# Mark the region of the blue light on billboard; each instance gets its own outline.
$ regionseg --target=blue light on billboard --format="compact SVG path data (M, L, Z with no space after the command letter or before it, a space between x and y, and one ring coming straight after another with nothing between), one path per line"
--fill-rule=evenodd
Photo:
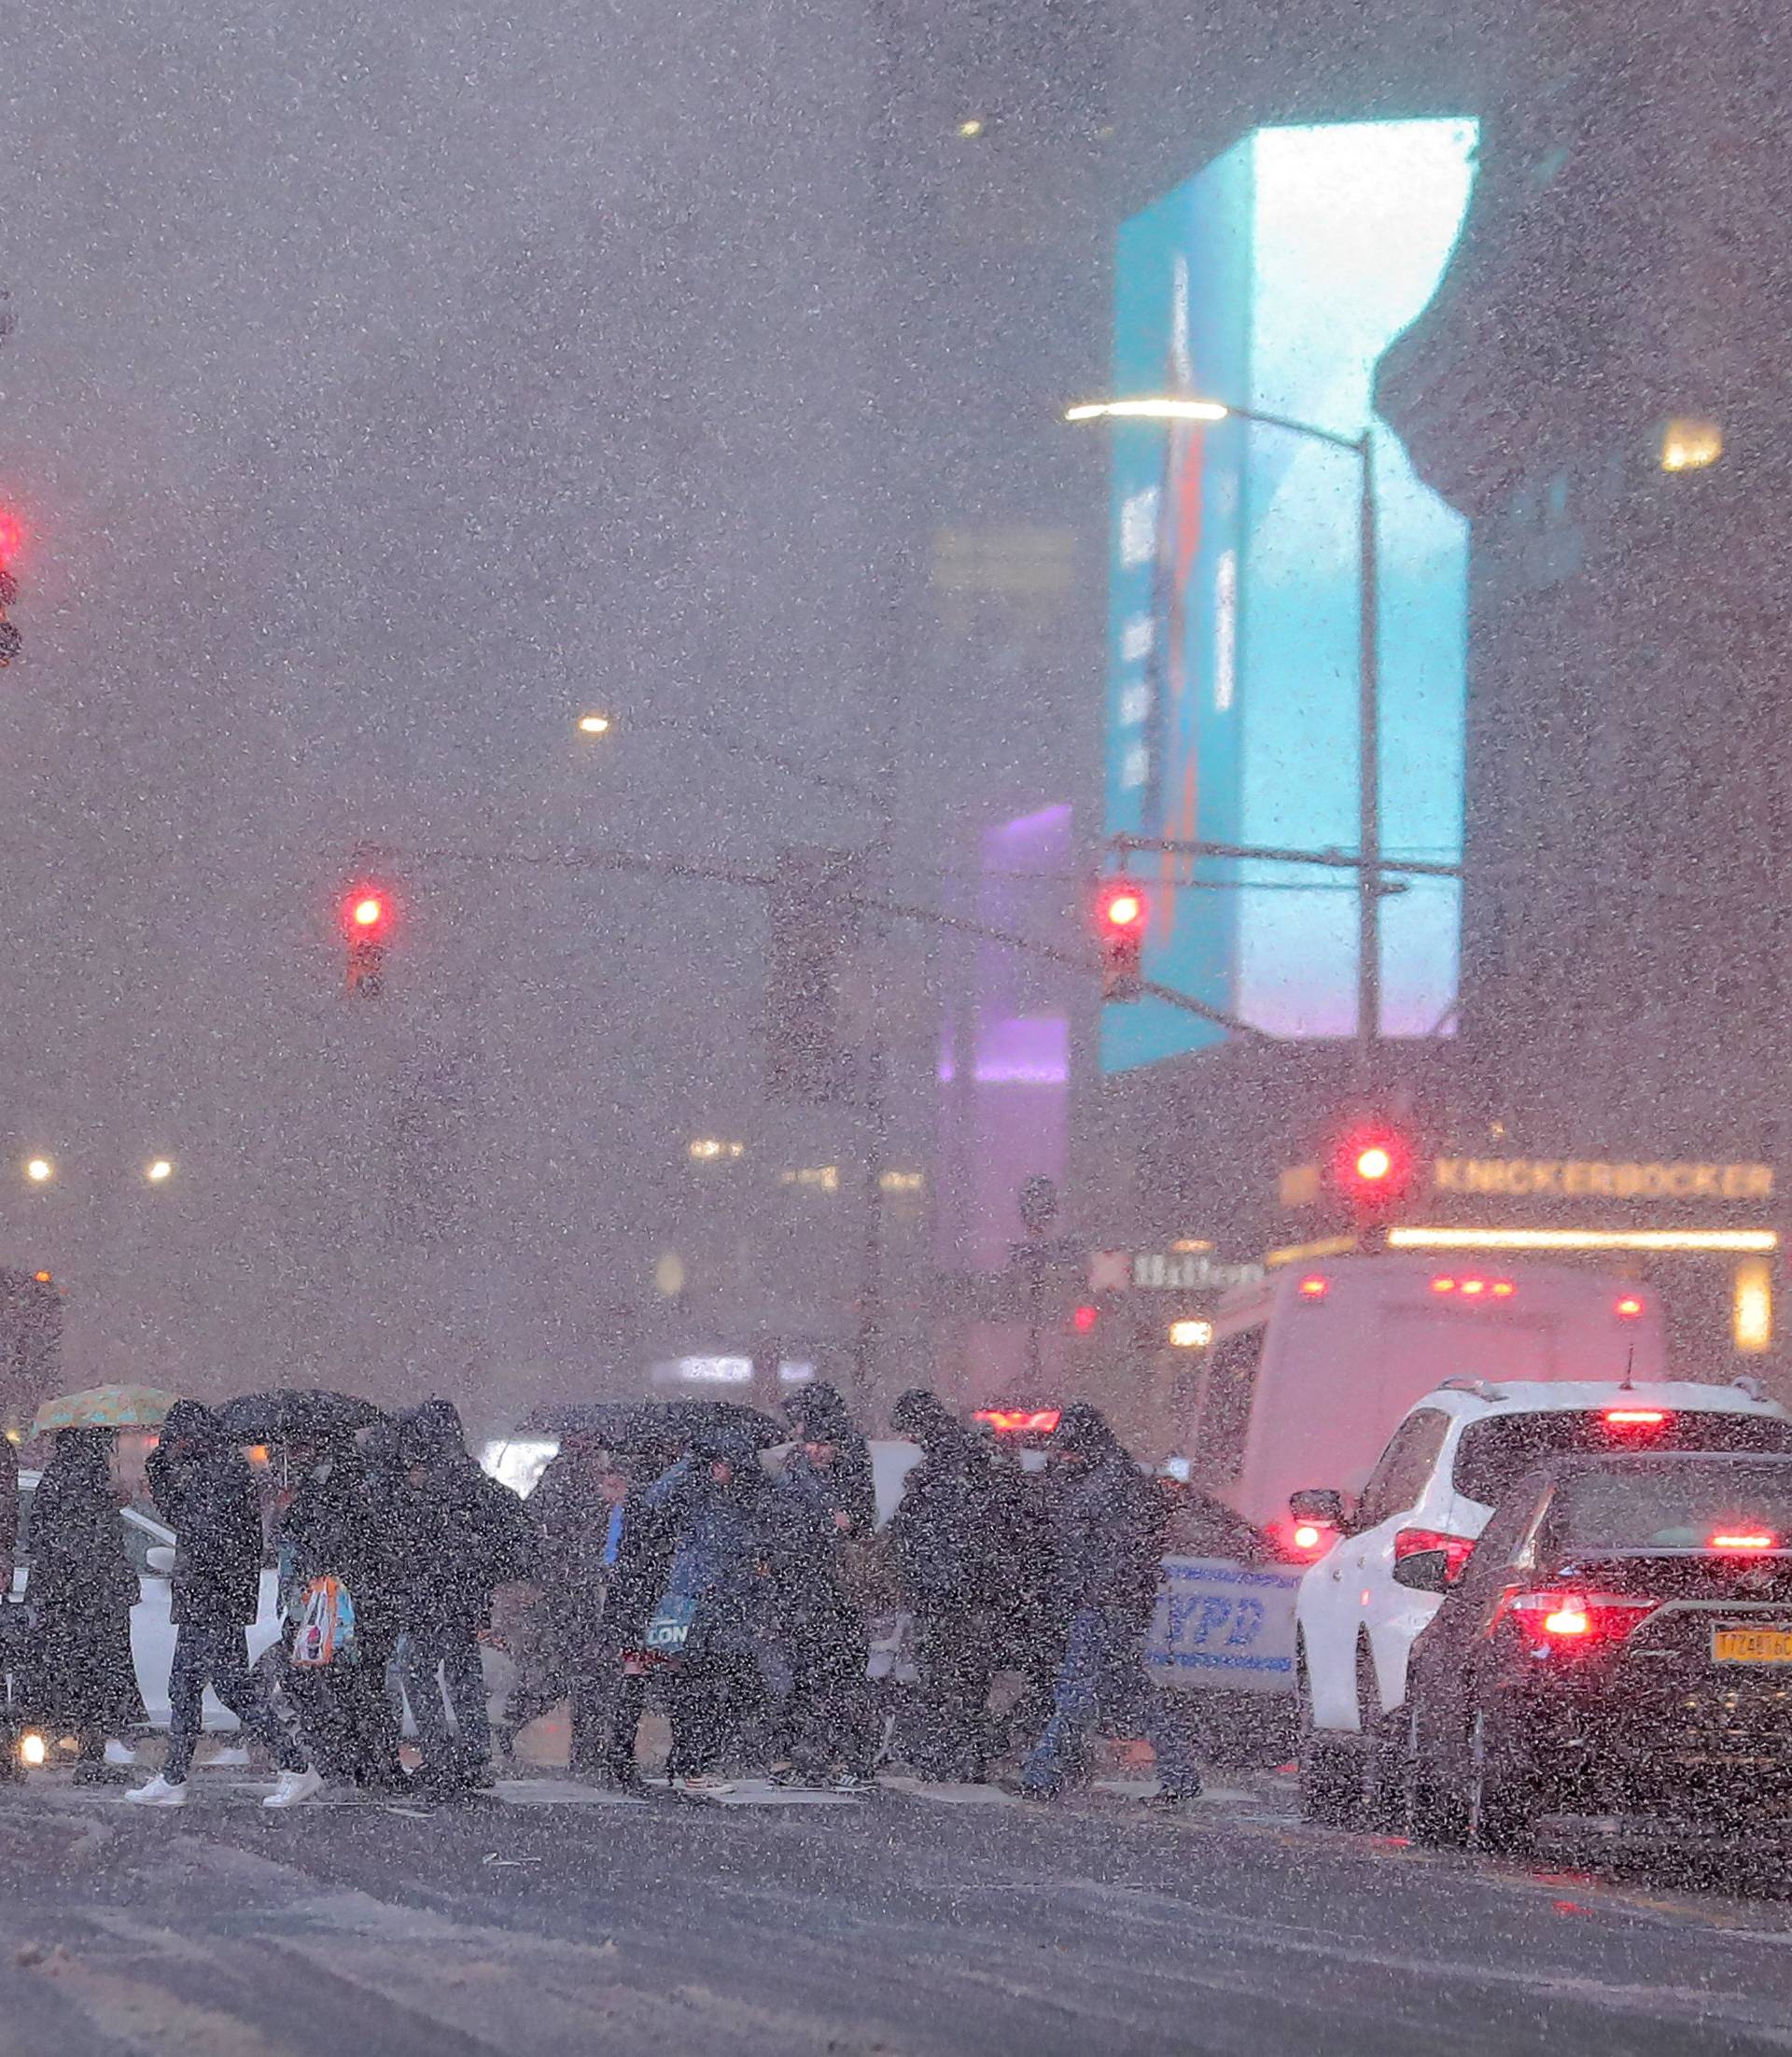
M1357 464L1351 455L1264 425L1114 424L1106 816L1109 832L1309 849L1353 851L1357 841ZM1472 183L1476 124L1452 119L1260 130L1122 228L1116 270L1114 393L1186 391L1352 436L1369 420L1377 362L1435 295L1461 227ZM1461 847L1467 525L1416 477L1395 435L1378 422L1375 466L1379 521L1382 847L1390 855L1456 861ZM1352 875L1253 861L1152 858L1132 867L1153 888L1146 973L1283 1037L1348 1035L1354 1024L1355 910ZM1393 1036L1449 1032L1456 991L1460 896L1454 882L1423 880L1382 903L1383 1029ZM1103 1011L1102 1063L1110 1071L1146 1064L1216 1040L1197 1017L1149 1000Z

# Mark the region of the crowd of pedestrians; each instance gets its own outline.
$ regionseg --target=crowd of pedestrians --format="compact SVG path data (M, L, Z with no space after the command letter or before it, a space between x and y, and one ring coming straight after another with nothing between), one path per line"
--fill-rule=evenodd
M208 1686L273 1762L278 1780L265 1804L290 1807L329 1785L447 1798L485 1789L529 1724L564 1700L569 1708L571 1773L623 1789L639 1789L639 1726L651 1706L665 1716L669 1784L700 1795L748 1770L791 1784L860 1790L881 1763L930 1782L982 1782L1004 1760L1020 1793L1047 1801L1079 1775L1098 1728L1148 1737L1169 1802L1200 1789L1180 1727L1149 1686L1141 1660L1164 1539L1159 1493L1092 1406L1065 1408L1043 1472L1029 1471L923 1391L902 1396L891 1427L920 1451L881 1530L870 1448L839 1393L819 1383L789 1399L790 1444L770 1457L748 1422L726 1417L675 1445L569 1433L526 1502L482 1472L446 1401L362 1427L327 1420L288 1434L277 1453L283 1487L269 1506L242 1451L204 1406L177 1404L148 1462L148 1488L176 1539L170 1590L175 1630L168 1751L161 1772L128 1796L145 1806L184 1803ZM63 1433L32 1505L27 1554L35 1628L31 1700L78 1740L77 1779L105 1779L105 1743L143 1720L129 1642L136 1579L124 1559L104 1435ZM286 1719L246 1646L269 1546L276 1557L287 1630L273 1668ZM516 1682L494 1735L482 1658L498 1595ZM905 1625L899 1680L875 1678L874 1627ZM399 1751L408 1709L418 1765L409 1771Z

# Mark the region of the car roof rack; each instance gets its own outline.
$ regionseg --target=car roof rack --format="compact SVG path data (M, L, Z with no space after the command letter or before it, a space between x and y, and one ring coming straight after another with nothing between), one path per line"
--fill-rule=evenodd
M1440 1380L1435 1390L1463 1392L1490 1402L1503 1400L1508 1396L1503 1389L1487 1379L1465 1377L1453 1377Z

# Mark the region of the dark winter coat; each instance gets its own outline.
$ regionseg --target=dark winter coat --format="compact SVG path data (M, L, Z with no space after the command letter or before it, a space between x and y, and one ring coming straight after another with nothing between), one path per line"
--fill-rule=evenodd
M1012 1548L988 1453L954 1420L931 1394L912 1393L899 1400L894 1418L897 1428L920 1443L924 1457L904 1480L903 1494L888 1531L889 1545L904 1603L917 1614L933 1615L1001 1603L1013 1582Z
M785 1410L804 1441L832 1444L835 1452L833 1463L825 1468L812 1466L805 1453L799 1449L787 1468L786 1478L805 1481L807 1490L824 1499L831 1513L843 1513L848 1518L847 1536L866 1540L876 1529L877 1512L872 1462L868 1444L853 1420L841 1395L831 1384L822 1381L800 1390L787 1401Z
M28 1668L25 1698L39 1718L76 1729L91 1728L117 1733L147 1719L137 1684L130 1637L130 1610L141 1597L141 1583L125 1557L122 1523L108 1463L106 1437L94 1431L64 1431L33 1496L27 1544L30 1567L27 1592L36 1621L35 1658Z
M251 1471L241 1452L222 1440L211 1411L196 1403L179 1402L170 1413L158 1447L147 1462L147 1483L157 1507L175 1534L175 1561L171 1583L172 1618L175 1624L212 1627L247 1626L258 1615L264 1541Z
M475 1630L488 1623L494 1590L525 1576L534 1566L539 1549L536 1525L520 1496L483 1472L467 1448L458 1414L449 1402L436 1401L399 1420L396 1456L398 1474L391 1482L398 1577L407 1626L445 1626ZM421 1466L426 1475L420 1482L409 1476Z
M9 1597L16 1567L16 1550L20 1515L19 1469L16 1451L9 1438L0 1434L0 1605Z
M783 1523L771 1487L752 1449L690 1452L645 1491L646 1507L664 1518L676 1541L662 1599L696 1602L684 1654L688 1658L753 1655L769 1628L772 1593L767 1573L778 1550ZM711 1455L725 1456L735 1470L726 1487L714 1480L709 1468Z
M344 1437L305 1476L277 1525L276 1535L293 1582L301 1585L317 1577L335 1576L346 1587L359 1628L368 1630L397 1628L402 1622L402 1560L391 1484L361 1456L351 1437Z
M645 1490L631 1490L625 1502L617 1559L613 1565L604 1568L603 1632L606 1639L626 1648L638 1648L644 1641L647 1625L668 1581L676 1540L662 1511L650 1505Z
M1056 1439L1059 1451L1072 1453L1077 1462L1061 1463L1055 1509L1057 1538L1056 1559L1059 1604L1067 1613L1087 1608L1121 1608L1148 1618L1158 1588L1166 1524L1163 1500L1093 1407L1065 1410Z

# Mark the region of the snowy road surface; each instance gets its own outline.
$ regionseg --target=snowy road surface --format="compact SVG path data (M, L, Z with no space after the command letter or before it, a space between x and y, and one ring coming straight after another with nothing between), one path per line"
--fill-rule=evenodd
M1031 2056L1225 2052L1245 2057L1393 2057L1549 2050L1588 2057L1792 2050L1792 1890L1527 1869L1298 1826L1274 1782L1214 1795L1193 1819L1164 1820L1109 1792L1046 1812L984 1792L885 1791L862 1802L716 1805L598 1798L552 1780L517 1784L500 1800L433 1812L340 1804L268 1816L238 1773L202 1772L187 1811L146 1817L109 1794L79 1796L47 1782L0 1798L0 2057L594 2057L632 2051Z

